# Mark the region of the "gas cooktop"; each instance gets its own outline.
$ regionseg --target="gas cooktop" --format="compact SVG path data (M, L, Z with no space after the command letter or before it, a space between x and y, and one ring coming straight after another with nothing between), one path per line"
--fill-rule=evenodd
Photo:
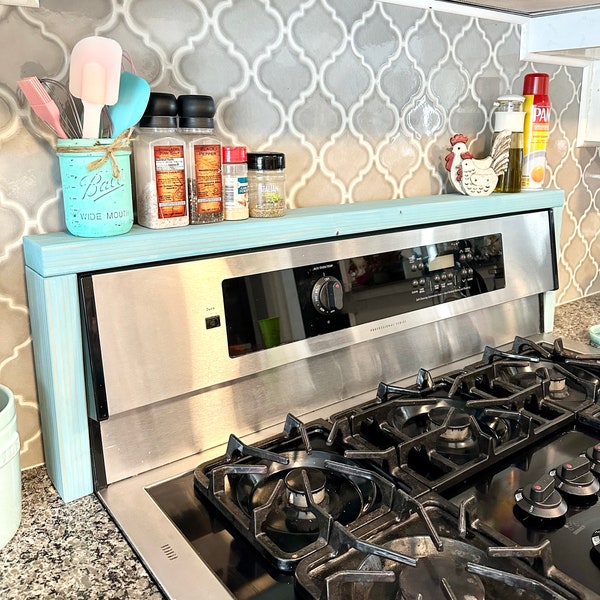
M486 348L480 360L438 376L421 369L414 383L403 387L380 383L372 399L324 418L305 423L290 413L281 432L249 445L231 433L225 454L200 464L193 471L147 490L235 598L388 598L397 600L449 598L600 599L600 450L599 355L571 352L561 340L537 343L518 337L509 351Z

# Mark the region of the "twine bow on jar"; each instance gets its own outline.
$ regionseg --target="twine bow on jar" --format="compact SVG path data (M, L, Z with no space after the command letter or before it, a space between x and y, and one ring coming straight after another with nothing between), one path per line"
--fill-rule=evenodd
M130 129L123 131L110 145L106 146L104 153L102 156L88 163L87 168L90 171L98 169L110 158L112 166L112 173L113 177L118 179L121 175L121 170L117 163L114 153L119 150L130 150L130 142L134 129L130 127ZM90 151L91 148L81 148L80 151ZM97 146L101 144L96 143L92 149L97 150Z
M103 166L106 161L110 159L112 166L112 177L118 179L121 175L121 170L118 164L115 156L115 152L120 151L130 152L131 148L131 138L135 128L131 128L123 132L108 145L98 140L91 146L78 146L72 145L60 147L60 144L55 151L59 154L85 154L102 152L102 155L88 163L86 167L88 171L93 171Z

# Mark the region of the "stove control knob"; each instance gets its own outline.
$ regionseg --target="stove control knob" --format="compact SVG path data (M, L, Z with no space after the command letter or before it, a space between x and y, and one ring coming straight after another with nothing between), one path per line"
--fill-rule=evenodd
M600 489L600 482L591 471L591 465L589 460L584 456L578 456L577 458L563 464L555 470L551 471L550 475L554 476L556 481L556 487L560 492L576 496L590 496L596 494Z
M341 283L337 278L330 276L323 276L314 284L311 295L313 305L318 312L325 314L331 314L343 309L343 289Z
M555 480L551 475L546 475L541 478L532 484L529 484L515 493L515 499L518 507L527 514L538 518L551 519L563 516L567 511L567 505L565 501L555 488Z
M586 455L587 459L591 462L591 471L600 477L600 443L592 447L587 450Z

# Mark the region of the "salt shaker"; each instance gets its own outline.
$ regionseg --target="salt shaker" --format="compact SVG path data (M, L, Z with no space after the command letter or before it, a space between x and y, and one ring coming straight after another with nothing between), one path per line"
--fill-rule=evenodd
M223 208L225 220L242 220L249 218L248 193L248 183L247 150L246 146L223 146L222 153Z

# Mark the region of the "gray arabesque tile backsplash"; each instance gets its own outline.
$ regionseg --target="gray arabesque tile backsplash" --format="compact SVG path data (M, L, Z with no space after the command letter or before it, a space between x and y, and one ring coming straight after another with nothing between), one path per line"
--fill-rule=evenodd
M43 462L25 287L21 239L24 235L64 229L60 184L53 138L31 118L29 108L16 96L18 78L34 75L67 80L70 50L80 38L93 34L113 37L132 55L137 71L149 81L154 91L212 94L217 102L217 131L225 143L245 144L253 151L269 149L286 152L289 208L436 194L449 191L442 163L450 135L461 131L470 137L475 155L485 152L491 139L490 112L498 94L521 92L524 73L536 70L550 72L553 109L546 185L565 189L567 200L561 238L559 304L600 290L597 272L600 246L594 247L600 223L595 203L600 183L600 165L596 148L575 148L582 69L520 62L518 26L370 0L84 0L41 0L39 8L0 7L0 36L2 47L0 98L0 381L13 389L17 399L23 468Z

